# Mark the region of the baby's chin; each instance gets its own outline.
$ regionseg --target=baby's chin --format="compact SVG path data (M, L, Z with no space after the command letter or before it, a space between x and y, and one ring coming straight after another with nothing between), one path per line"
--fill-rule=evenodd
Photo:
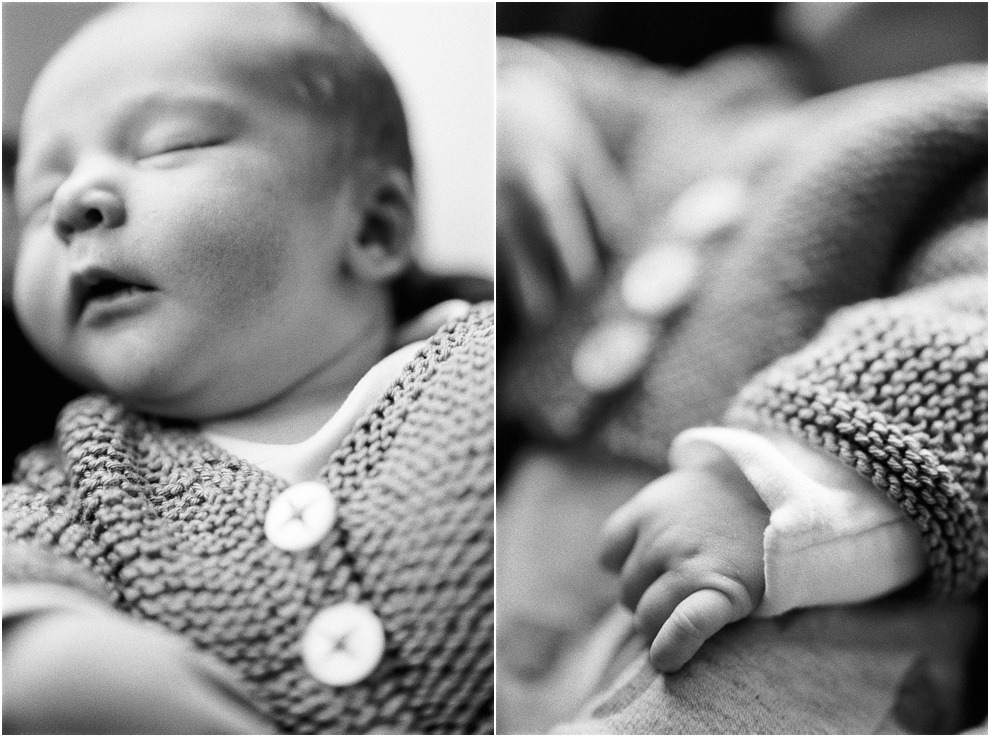
M62 367L66 374L88 390L108 395L132 410L174 420L200 421L229 410L232 402L215 389L211 390L205 386L209 382L197 379L187 367L137 358L127 361L116 356L85 364Z
M94 389L108 395L119 402L130 410L166 419L200 424L228 416L247 412L259 404L258 400L252 401L205 392L178 392L170 393L159 387L128 387L123 390L119 387L109 386L101 386Z
M165 419L201 424L251 413L275 400L284 389L276 381L256 382L245 376L235 378L221 370L192 374L181 371L170 373L159 366L154 366L143 372L134 371L133 365L127 372L113 373L105 371L99 379L82 384L90 389L110 396L131 410Z
M101 379L87 378L76 379L83 387L93 392L108 395L131 410L170 419L195 421L199 419L190 401L180 398L171 392L168 384L150 381L144 382L131 377L105 377Z

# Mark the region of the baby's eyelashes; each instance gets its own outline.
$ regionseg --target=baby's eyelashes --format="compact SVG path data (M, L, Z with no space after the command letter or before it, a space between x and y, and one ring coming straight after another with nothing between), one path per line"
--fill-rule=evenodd
M140 128L131 143L134 158L140 161L212 147L226 143L233 136L227 126L215 124L212 120L195 118L189 119L180 118L172 120L163 120Z
M218 146L225 143L225 139L218 137L196 137L185 139L180 139L143 146L138 155L139 160L146 160Z
M115 138L121 148L137 161L216 146L227 142L239 132L245 123L242 115L222 101L208 97L177 95L161 93L138 100L120 119L114 127L117 131Z

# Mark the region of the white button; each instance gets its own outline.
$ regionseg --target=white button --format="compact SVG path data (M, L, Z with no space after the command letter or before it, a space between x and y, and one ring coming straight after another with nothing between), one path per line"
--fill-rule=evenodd
M654 339L652 329L645 320L622 318L604 321L589 332L578 346L572 358L572 371L578 382L591 391L601 393L612 392L632 382L644 368L653 348Z
M353 603L341 603L327 608L319 612L309 625L302 640L303 661L308 671L317 679L332 686L345 686L357 683L369 676L381 661L385 650L385 634L381 621L368 605Z
M694 250L682 245L665 244L645 252L636 258L625 270L621 284L621 293L623 301L630 310L655 318L665 316L688 301L696 286L699 268L699 260Z
M701 242L716 239L737 226L744 217L747 201L747 187L741 179L723 176L717 176L700 180L682 192L672 206L668 214L669 233L673 238L695 242Z
M267 513L264 526L265 534L272 544L284 550L299 551L313 546L325 537L334 524L336 516L336 504L329 490L322 484L315 482L302 482L288 487L272 501Z

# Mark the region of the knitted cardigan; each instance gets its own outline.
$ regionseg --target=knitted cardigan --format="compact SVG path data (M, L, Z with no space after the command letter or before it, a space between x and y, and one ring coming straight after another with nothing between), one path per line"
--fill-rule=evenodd
M286 483L213 445L195 430L141 416L102 396L85 396L69 405L59 418L55 443L26 452L3 496L4 570L5 581L62 583L82 588L124 612L171 629L238 670L259 709L284 730L298 732L492 733L493 703L493 310L490 303L445 326L434 336L354 428L319 475L337 500L337 522L324 540L306 552L287 552L269 544L262 529L267 508ZM380 616L386 635L385 658L368 678L354 686L334 688L315 680L302 665L299 643L307 624L320 609L339 602L364 602Z
M621 459L647 463L663 473L672 438L688 427L718 423L796 436L842 459L894 500L923 533L933 594L943 597L971 595L987 577L987 67L961 66L863 86L798 104L799 95L773 60L744 50L684 76L560 43L546 47L562 61L641 200L661 215L676 193L698 178L725 173L748 182L753 198L742 233L721 248L702 253L707 260L694 301L658 326L663 334L637 381L607 397L583 387L571 372L571 356L587 331L622 309L616 279L570 306L551 330L522 336L500 372L500 418L522 425L536 438L587 444ZM635 90L637 107L617 119L616 90ZM772 141L755 158L743 141ZM613 252L611 263L620 274L628 255Z

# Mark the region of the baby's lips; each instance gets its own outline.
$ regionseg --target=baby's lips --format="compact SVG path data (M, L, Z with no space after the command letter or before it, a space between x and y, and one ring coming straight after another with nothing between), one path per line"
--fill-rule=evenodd
M89 299L96 294L116 286L125 287L135 286L141 289L152 290L156 288L143 280L134 277L123 270L109 268L101 265L91 264L72 272L70 287L74 318L78 318Z

